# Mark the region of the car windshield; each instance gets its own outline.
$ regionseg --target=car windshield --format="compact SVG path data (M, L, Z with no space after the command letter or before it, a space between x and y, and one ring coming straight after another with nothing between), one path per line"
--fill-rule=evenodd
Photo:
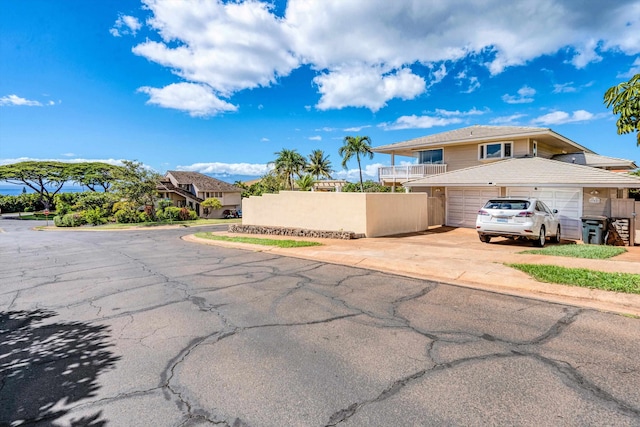
M529 208L530 202L526 200L490 200L485 204L484 208L487 209L515 210L525 210Z

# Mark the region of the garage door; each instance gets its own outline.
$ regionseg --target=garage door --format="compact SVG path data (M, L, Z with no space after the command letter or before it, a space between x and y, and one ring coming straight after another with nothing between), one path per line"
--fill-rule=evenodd
M535 197L540 199L548 205L552 209L557 209L559 213L563 237L576 240L581 239L582 233L582 223L580 218L582 210L582 191L578 188L536 188L529 188L507 187L507 195L513 197Z
M475 228L475 224L478 210L483 206L488 199L499 196L499 189L496 187L451 187L447 188L446 221L446 225L456 227L462 227Z

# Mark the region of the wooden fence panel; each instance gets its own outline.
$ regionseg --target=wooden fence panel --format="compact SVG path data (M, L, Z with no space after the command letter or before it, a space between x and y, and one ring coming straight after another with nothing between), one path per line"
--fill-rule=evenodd
M428 225L433 226L444 225L445 221L445 201L443 197L428 197Z

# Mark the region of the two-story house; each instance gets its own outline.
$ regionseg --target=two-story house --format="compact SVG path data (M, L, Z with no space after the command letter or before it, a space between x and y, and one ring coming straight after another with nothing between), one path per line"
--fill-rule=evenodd
M175 206L182 207L188 207L195 210L198 215L203 218L222 218L224 210L237 210L241 209L241 199L242 189L233 185L197 172L173 171L168 171L163 179L158 186L158 191L161 198L168 199L172 201ZM214 210L200 207L200 203L209 198L216 198L223 204L221 209Z
M640 187L640 178L624 173L637 168L634 161L603 156L547 128L499 126L472 126L373 148L373 152L391 155L391 166L379 168L379 181L385 185L409 187L412 191L426 192L430 196L443 198L445 225L459 227L475 227L476 213L488 198L501 196L526 197L538 197L560 213L563 235L568 238L580 239L581 233L581 217L589 215L612 216L612 200L628 199L628 189ZM411 158L411 164L396 165L397 157Z

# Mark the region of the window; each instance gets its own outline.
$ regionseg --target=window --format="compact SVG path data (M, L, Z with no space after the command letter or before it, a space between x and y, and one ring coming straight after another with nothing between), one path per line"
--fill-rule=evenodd
M418 153L418 164L443 164L443 149L439 148L441 149L436 149L420 151Z
M504 158L508 158L512 157L512 142L498 142L496 143L483 144L479 145L479 160L498 159Z
M537 157L537 141L534 140L533 142L533 146L532 153L533 157Z

